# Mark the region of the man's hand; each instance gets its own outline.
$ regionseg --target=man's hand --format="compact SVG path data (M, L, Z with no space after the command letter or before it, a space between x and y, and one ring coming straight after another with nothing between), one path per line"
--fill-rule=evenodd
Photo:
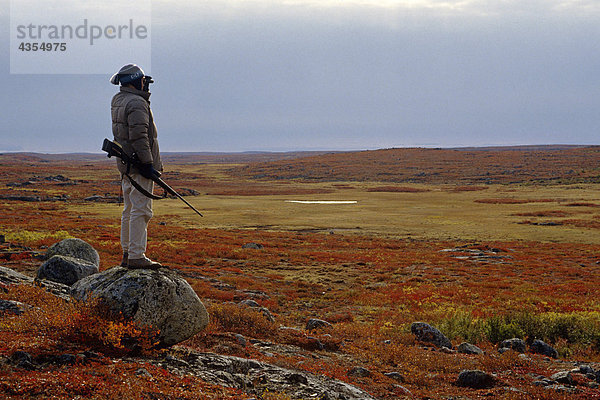
M138 167L139 172L144 178L148 179L152 179L155 177L160 177L161 174L153 167L152 163L147 163L143 164L139 164Z

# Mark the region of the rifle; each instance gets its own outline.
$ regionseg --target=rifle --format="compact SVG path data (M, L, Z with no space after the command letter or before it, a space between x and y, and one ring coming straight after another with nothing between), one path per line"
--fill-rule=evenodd
M123 148L118 142L107 139L104 139L102 150L106 152L108 158L115 157L119 158L123 164L127 165L127 172L125 174L131 182L134 187L147 197L157 200L164 198L148 192L130 177L128 173L131 166L137 167L140 163L135 152L131 157L126 153ZM165 195L168 193L180 199L190 208L203 218L203 215L179 194L165 182L160 178L161 174L156 170L151 179L165 190Z

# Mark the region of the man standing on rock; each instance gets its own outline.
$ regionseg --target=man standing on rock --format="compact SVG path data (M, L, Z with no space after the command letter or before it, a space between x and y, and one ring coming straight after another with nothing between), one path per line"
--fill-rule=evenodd
M147 258L145 254L147 243L147 225L153 215L152 206L152 200L134 187L133 181L148 193L152 193L154 183L151 179L155 171L162 171L162 166L157 139L157 131L150 105L149 84L154 82L150 76L146 76L141 68L133 63L124 66L115 74L111 77L110 82L115 85L121 85L120 90L112 99L111 105L112 129L115 141L119 143L130 157L137 157L140 162L139 167L129 166L117 159L117 165L122 177L121 181L123 194L124 206L121 221L121 244L123 251L123 257L121 266L133 269L158 269L162 265Z

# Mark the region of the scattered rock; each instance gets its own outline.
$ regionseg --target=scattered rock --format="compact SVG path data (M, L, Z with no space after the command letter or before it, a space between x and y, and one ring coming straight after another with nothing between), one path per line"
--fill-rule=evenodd
M483 351L478 347L474 345L469 343L464 342L459 345L457 349L458 353L467 354L483 354Z
M83 278L93 274L98 273L98 266L85 260L61 255L54 255L40 266L37 272L37 279L44 279L64 284L71 287L74 283Z
M517 352L521 353L525 353L526 351L526 343L521 339L517 338L513 338L511 339L507 339L500 343L499 348L502 349L502 348L511 349Z
M51 293L66 300L70 300L70 287L66 285L57 282L42 280L44 281L34 281L34 279L26 275L20 273L8 268L0 266L0 283L7 285L20 284L24 284L33 285L37 284L43 287Z
M536 340L531 344L530 349L530 351L534 353L545 355L549 357L556 358L558 358L558 354L556 350L552 347L544 342L540 340Z
M9 300L4 300L0 299L0 315L4 314L8 314L19 315L23 314L27 308L31 308L31 306L25 304L17 301Z
M453 348L450 340L437 329L426 323L422 322L413 322L411 325L411 331L416 337L419 341L425 342L432 343L438 347L444 347Z
M332 324L326 321L319 319L309 319L306 324L306 328L305 329L310 331L318 329L327 328L332 328Z
M208 323L208 314L203 304L188 283L171 270L130 270L120 267L116 267L87 277L74 284L71 291L73 298L85 301L92 297L98 297L105 303L112 312L119 313L125 318L160 331L158 338L162 346L169 346L187 339L204 329Z
M261 307L259 303L258 304L255 300L247 299L242 301L239 303L248 306L252 308L259 308Z
M386 376L399 382L402 383L405 381L405 377L399 373L394 371L395 372L392 372L384 373L384 376Z
M185 361L188 365L184 366L164 360L158 361L150 358L145 361L166 369L173 373L188 374L198 377L211 384L241 389L248 393L257 397L261 397L265 391L285 393L292 398L306 399L351 400L375 400L369 394L347 383L320 375L316 375L303 371L293 370L249 359L245 359L231 356L224 356L211 353L201 353L185 349L185 354L178 359Z
M572 385L573 383L572 373L569 371L561 371L554 374L550 377L551 380L556 382L558 383Z
M28 370L34 370L35 368L32 358L30 354L23 351L17 351L11 355L10 360L13 364L20 368Z
M263 249L264 246L262 244L252 243L247 243L242 246L243 249L254 249L258 250Z
M135 371L135 375L139 376L152 377L152 375L144 368L140 368Z
M368 377L372 376L372 372L367 369L362 367L354 367L346 374L350 377Z
M81 259L89 262L99 267L99 256L96 250L86 242L77 238L68 238L52 245L47 251L47 258L49 259L55 255L61 255Z
M243 335L239 334L235 334L234 337L235 337L237 341L240 345L245 347L247 345L247 341L245 337Z
M267 320L271 322L275 322L275 319L269 310L265 307L260 306L256 301L249 299L247 299L240 302L241 305L244 305L260 311Z
M488 388L495 386L497 379L492 375L479 370L463 370L459 375L455 385L459 386L473 388L477 389Z
M590 366L586 364L582 364L584 365L580 365L578 369L580 373L585 374L595 374L596 371Z

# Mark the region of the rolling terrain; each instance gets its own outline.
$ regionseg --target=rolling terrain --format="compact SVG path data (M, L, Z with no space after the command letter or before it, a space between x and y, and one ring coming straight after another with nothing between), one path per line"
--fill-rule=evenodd
M584 399L600 398L593 379L574 372L571 384L559 388L533 384L544 377L585 364L600 369L600 242L599 149L595 147L543 147L511 149L400 149L324 154L167 155L164 179L206 216L200 219L176 199L168 198L155 202L155 216L149 226L149 255L168 265L185 277L206 305L212 318L207 330L177 347L134 354L95 329L91 311L58 302L42 290L1 285L0 299L23 301L44 311L15 316L0 314L0 390L10 398L129 398L198 398L199 390L205 399L295 399L292 391L272 391L267 382L243 389L219 386L157 362L168 358L183 359L192 351L232 355L335 378L361 388L379 399L425 398ZM0 265L34 276L46 247L66 237L78 237L92 244L100 254L102 271L120 263L119 231L119 179L112 161L97 155L0 154L0 235L5 236L0 250ZM409 329L414 321L424 321L438 327L456 346L465 340L480 347L486 354L470 355L447 351L417 340ZM39 361L56 354L94 352L99 358L91 364L46 365L27 371L7 361L18 351L26 351ZM498 352L498 342L515 337L544 340L558 350L558 359L530 353ZM480 390L456 385L460 371L468 369L494 374L497 384ZM255 309L239 305L242 300L253 300L273 314L274 322ZM309 318L321 318L332 325L312 332L305 329ZM357 201L349 204L299 204L289 200ZM369 375L349 373L359 367L369 370ZM79 315L78 327L65 313ZM135 374L143 366L151 377Z

